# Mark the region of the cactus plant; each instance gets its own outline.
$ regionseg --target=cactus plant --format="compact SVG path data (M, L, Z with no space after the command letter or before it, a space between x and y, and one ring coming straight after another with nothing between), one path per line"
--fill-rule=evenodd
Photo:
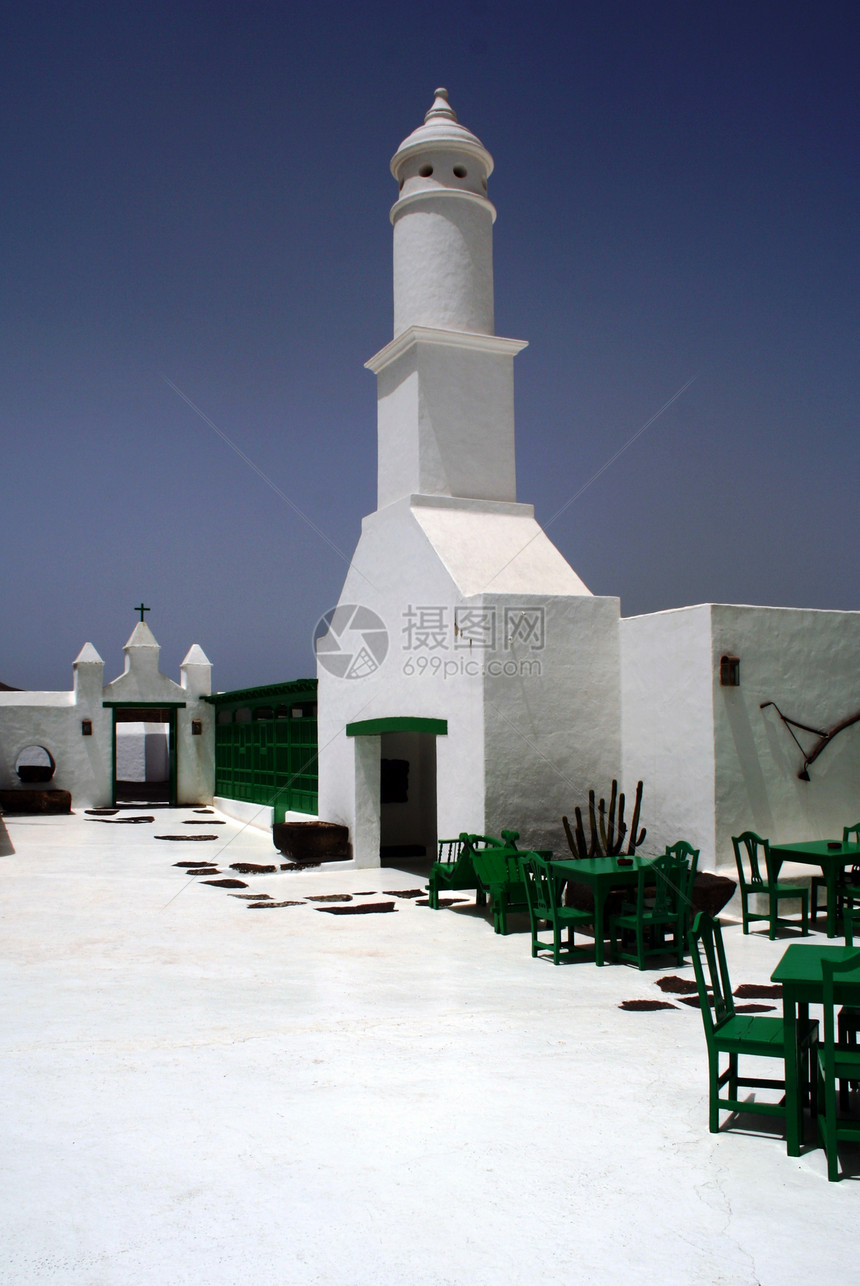
M577 806L574 811L576 825L574 831L565 815L562 820L567 842L573 856L581 859L600 856L617 856L622 852L624 840L629 834L627 853L632 856L645 839L646 829L638 830L644 782L639 781L637 785L633 818L629 832L624 820L625 796L622 791L619 795L617 780L613 780L608 809L604 798L595 804L595 790L589 790L588 813L590 838L587 839L581 808Z
M641 833L637 833L643 789L643 782L640 780L637 785L633 818L630 833L630 842L627 850L629 855L633 855L638 847L643 843L646 835L646 830L643 826Z

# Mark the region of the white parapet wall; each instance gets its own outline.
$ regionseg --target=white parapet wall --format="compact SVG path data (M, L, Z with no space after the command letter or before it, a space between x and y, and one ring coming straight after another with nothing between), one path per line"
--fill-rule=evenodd
M644 783L641 823L648 830L643 851L656 852L683 838L701 851L700 868L714 870L717 858L715 840L713 690L711 666L712 648L709 604L620 620L621 731L623 750L623 785L630 798L639 779Z
M843 730L810 766L807 780L800 779L805 757L821 739L815 733L795 728L801 750L778 713L823 733L860 712L860 613L803 609L707 604L621 620L621 675L624 776L628 789L639 776L645 781L643 820L649 826L648 845L655 850L682 837L701 849L701 868L735 872L731 837L749 829L775 842L841 837L842 827L860 820L860 722ZM735 659L738 683L721 683L721 658Z
M219 812L243 824L265 831L271 832L274 820L274 808L267 806L220 796L214 796L213 805Z
M158 666L160 648L148 626L139 622L125 646L125 667L122 675L104 685L104 663L91 643L86 643L73 663L74 687L69 692L0 691L0 789L25 788L16 771L17 760L25 746L43 746L56 763L55 774L45 786L70 791L73 806L104 806L112 801L114 781L114 709L174 707L176 712L177 803L210 803L214 781L214 711L203 699L211 690L211 665L198 645L193 645L182 664L180 685L160 673ZM141 722L118 725L119 770L137 774L125 780L152 780L164 770L164 764L145 763L146 754L164 759L166 742L163 729L147 728ZM125 761L122 746L136 742L137 754ZM124 729L137 726L137 733L129 736Z

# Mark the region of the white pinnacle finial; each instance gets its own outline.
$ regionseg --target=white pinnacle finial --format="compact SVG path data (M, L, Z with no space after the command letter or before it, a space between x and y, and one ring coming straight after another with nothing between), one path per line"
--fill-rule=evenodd
M448 92L446 88L437 88L435 91L433 104L425 115L425 123L435 118L443 117L456 122L458 117L448 101Z

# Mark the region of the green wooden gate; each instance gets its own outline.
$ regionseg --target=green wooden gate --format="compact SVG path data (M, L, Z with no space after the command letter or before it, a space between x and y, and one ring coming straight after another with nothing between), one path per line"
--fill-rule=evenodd
M274 807L274 822L282 821L287 810L316 814L318 794L316 696L316 680L300 680L293 682L215 694L205 699L216 707L216 729L215 752L216 768L215 793L220 796Z

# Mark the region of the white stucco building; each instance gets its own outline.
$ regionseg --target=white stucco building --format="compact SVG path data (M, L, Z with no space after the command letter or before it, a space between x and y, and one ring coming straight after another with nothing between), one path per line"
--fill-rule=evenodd
M0 691L0 790L27 789L17 770L23 758L33 760L35 748L47 753L55 768L45 787L70 791L74 806L107 806L122 797L123 785L140 786L129 795L172 803L208 803L212 801L214 777L214 712L202 698L211 692L211 665L199 645L192 645L181 665L179 685L159 672L160 647L147 623L137 623L124 648L124 673L105 685L103 660L91 643L86 643L73 663L74 683L69 692Z
M639 777L645 781L644 812L650 850L683 837L701 849L704 869L731 863L730 835L752 826L780 840L837 834L860 816L860 724L845 731L805 782L797 776L799 750L769 701L795 720L827 729L860 709L860 614L706 605L621 621L618 599L593 596L537 524L531 506L516 500L512 361L525 342L494 335L492 234L495 211L486 194L494 162L481 142L459 123L442 89L421 125L403 141L390 164L399 192L391 213L394 244L394 337L367 365L378 378L378 508L367 517L337 608L318 640L320 817L349 825L357 864L376 866L385 850L415 846L432 853L436 837L516 827L530 847L565 848L560 817L585 801L590 786L606 793L614 776L631 797ZM721 681L721 658L731 658L730 687Z
M560 818L617 779L630 800L641 777L648 852L683 837L700 849L703 870L732 865L731 836L750 827L777 841L840 837L842 827L860 821L860 613L705 604L622 620L618 598L594 596L551 542L516 492L513 364L525 341L495 335L492 236L496 211L486 195L494 161L479 139L459 123L442 89L424 119L393 157L394 326L392 340L366 364L378 379L378 491L376 508L366 519L339 601L318 636L319 819L348 825L355 864L374 867L385 853L434 852L436 838L517 828L526 846L566 851ZM0 692L0 789L20 789L22 754L46 753L56 767L50 785L71 790L74 806L111 804L125 772L146 783L167 764L167 799L174 803L211 803L215 785L215 738L209 661L196 645L186 654L179 685L159 673L157 642L141 621L125 646L125 672L105 686L103 661L89 643L75 660L72 692ZM245 819L274 816L274 804L298 781L301 808L313 808L313 701L305 683L302 709L266 714L285 733L280 714L304 716L279 777L269 759L260 775L272 799L219 797L219 806ZM271 701L274 688L234 692L232 705ZM240 718L227 702L218 719Z

